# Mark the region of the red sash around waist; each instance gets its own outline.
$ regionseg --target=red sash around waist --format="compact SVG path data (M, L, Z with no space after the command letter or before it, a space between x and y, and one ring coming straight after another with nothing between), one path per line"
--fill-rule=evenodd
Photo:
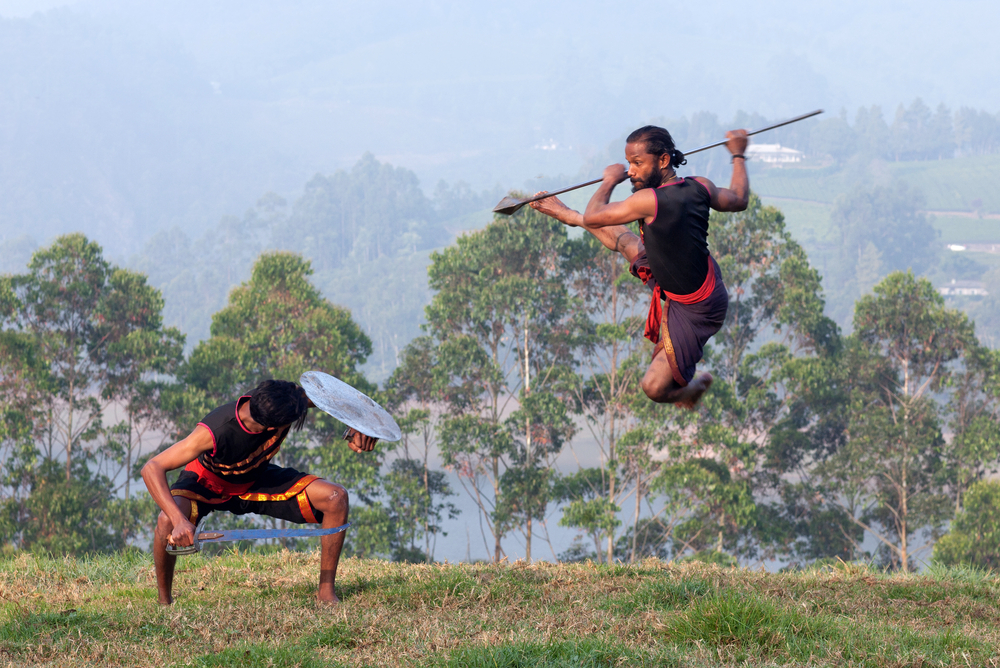
M655 344L659 342L659 336L664 306L662 302L664 298L688 305L698 303L708 298L715 289L716 279L711 257L709 254L707 275L701 287L695 292L685 295L676 295L661 288L659 284L655 283L651 302L647 317L644 334L646 338ZM651 269L647 266L637 266L636 271L644 284L653 278Z
M200 463L198 459L194 459L184 469L194 473L199 477L199 482L209 489L221 495L232 496L238 496L248 491L253 484L253 481L237 484L229 482L208 470Z

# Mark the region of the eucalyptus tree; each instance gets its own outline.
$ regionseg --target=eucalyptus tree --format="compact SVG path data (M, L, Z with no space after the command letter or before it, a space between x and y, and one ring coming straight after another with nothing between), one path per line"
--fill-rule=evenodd
M58 238L51 246L37 250L24 273L6 279L4 336L30 345L30 357L37 368L33 383L32 448L21 452L20 466L27 476L32 498L21 521L21 541L25 544L42 541L46 549L57 551L96 550L123 544L134 532L135 519L125 512L109 515L109 507L117 503L113 495L128 487L132 478L131 463L139 443L138 433L161 425L158 404L149 404L144 387L155 373L169 374L179 359L183 338L177 330L162 326L163 300L158 291L147 284L145 276L116 267L104 259L100 246L77 233ZM130 429L105 424L107 416L124 407ZM119 538L106 534L109 524L115 526Z
M746 211L730 214L712 213L708 244L720 265L731 298L725 324L706 351L705 367L715 375L715 382L703 401L697 424L683 444L689 455L722 462L731 474L724 477L729 502L715 510L715 546L755 552L761 547L757 521L768 516L759 512L788 482L783 471L760 469L773 432L795 418L798 397L787 380L797 364L830 356L840 347L837 327L825 314L819 273L811 266L805 252L786 229L783 214L775 208L763 206L758 196L752 194ZM691 546L712 544L702 536Z
M44 361L39 357L36 341L30 335L2 327L0 331L0 463L0 489L2 494L0 516L0 533L4 542L14 542L30 516L28 503L38 462L38 450L35 443L36 423L45 418L41 409L47 376ZM9 277L0 277L0 322L6 325L18 309L18 302Z
M972 342L964 351L961 367L951 374L947 384L950 395L948 403L944 409L951 437L947 442L943 455L946 469L950 495L954 499L954 512L959 512L964 504L964 496L971 485L996 472L1000 466L1000 350L992 350Z
M575 314L565 282L567 243L565 228L555 221L526 208L509 218L498 217L484 229L459 238L454 245L433 254L429 271L430 287L437 292L426 310L427 326L437 345L438 363L447 380L443 387L449 411L439 436L446 465L454 466L493 538L492 558L501 559L503 537L513 529L521 530L526 542L526 555L530 560L534 523L543 519L550 497L549 466L574 427L561 396L561 384L571 371L576 333Z
M66 479L70 480L75 449L102 434L104 408L121 400L134 412L139 406L127 399L131 393L141 393L140 384L152 374L171 374L180 358L183 336L175 329L162 327L163 300L158 290L148 285L144 275L113 266L103 258L101 247L78 233L58 238L54 244L35 253L25 274L12 277L9 282L19 304L9 320L11 328L30 335L47 367L52 391L46 398L47 420L43 442L47 459L53 459L57 444L65 450Z
M389 507L395 509L398 518L396 535L401 547L409 543L406 553L411 561L420 557L428 563L432 561L434 539L442 530L443 513L453 520L460 511L445 498L455 495L444 473L430 469L432 452L438 447L438 437L444 400L443 383L447 381L440 372L436 349L431 337L421 336L409 343L402 352L400 363L386 384L386 396L404 435L396 452L400 457L391 463L391 472L383 479L384 493L390 497ZM422 537L424 544L422 555L418 555L416 541Z
M930 282L899 271L888 276L856 304L853 335L849 339L843 363L848 372L848 413L843 445L822 464L821 471L834 492L831 500L842 509L853 523L877 540L888 564L908 572L915 555L928 548L954 510L948 495L946 461L947 444L942 431L942 408L934 394L944 391L964 356L976 348L973 326L964 313L948 308ZM924 538L923 546L913 546L919 536Z

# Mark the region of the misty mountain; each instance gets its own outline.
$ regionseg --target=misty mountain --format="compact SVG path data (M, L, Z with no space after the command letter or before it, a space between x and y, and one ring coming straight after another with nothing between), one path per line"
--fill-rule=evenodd
M26 17L31 0L15 2L17 17L0 19L0 239L14 239L26 233L39 244L62 232L83 229L118 254L134 252L157 231L176 227L194 235L223 216L246 209L265 191L293 198L312 175L351 167L365 152L414 171L428 193L439 180L468 182L474 189L521 186L529 179L573 173L622 133L655 118L676 118L703 109L729 119L740 109L774 118L816 108L881 104L888 115L899 101L921 96L933 109L940 103L998 109L1000 94L981 82L995 79L1000 50L988 27L999 10L984 2L963 2L944 13L924 2L893 9L853 0L826 7L776 0L747 7L718 1L669 7L647 2L618 5L597 2L507 3L297 2L132 3L119 0L84 0Z

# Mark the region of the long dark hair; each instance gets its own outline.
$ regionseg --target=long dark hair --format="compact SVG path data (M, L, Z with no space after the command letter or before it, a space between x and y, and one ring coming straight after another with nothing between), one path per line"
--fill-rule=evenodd
M647 153L658 157L668 153L670 157L670 166L675 168L686 164L687 161L683 153L677 150L670 134L666 129L648 124L632 132L626 139L626 143L644 142Z
M250 413L254 421L265 427L279 427L291 424L296 431L302 428L308 411L308 400L303 389L295 383L288 381L268 379L262 382L251 392L251 398L249 403Z

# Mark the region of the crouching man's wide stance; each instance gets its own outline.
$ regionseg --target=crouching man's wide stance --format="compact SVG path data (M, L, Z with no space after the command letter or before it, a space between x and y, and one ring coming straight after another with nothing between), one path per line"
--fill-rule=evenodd
M151 459L142 469L142 476L150 493L161 509L154 535L153 548L159 603L166 605L173 603L172 586L176 557L166 551L167 544L188 546L193 544L195 527L199 519L216 510L224 510L235 514L258 513L297 523L321 523L323 528L332 528L348 523L348 492L341 486L295 470L269 464L291 428L300 429L311 403L300 386L288 381L266 380L248 394L209 413L190 435ZM344 532L322 536L318 601L334 603L340 602L335 593L335 576L345 537ZM354 431L348 446L357 452L371 451L377 440ZM168 486L165 473L181 467L185 468L174 485Z

